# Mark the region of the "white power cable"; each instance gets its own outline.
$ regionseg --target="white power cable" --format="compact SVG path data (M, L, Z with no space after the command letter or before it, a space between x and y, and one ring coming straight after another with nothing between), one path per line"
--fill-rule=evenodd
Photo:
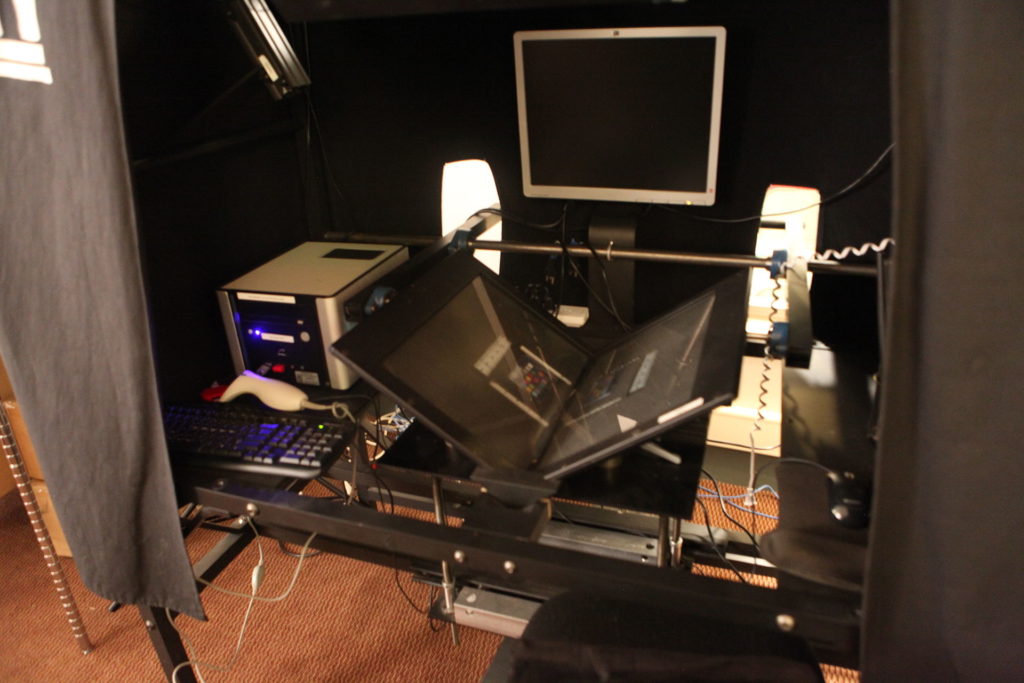
M252 529L259 553L259 559L257 565L253 567L251 578L252 594L245 596L249 600L238 635L235 648L227 665L218 665L200 660L196 649L189 638L179 629L172 616L169 608L165 608L168 620L182 639L189 651L189 659L177 665L172 671L172 683L177 683L177 677L179 670L191 665L200 683L206 683L200 671L201 666L221 672L231 671L240 654L249 620L257 597L257 593L263 579L265 571L265 556L258 532L250 517L246 516L242 518Z
M756 472L756 458L758 450L755 437L757 433L762 432L762 426L766 417L768 386L770 379L771 363L771 344L765 343L759 385L758 404L754 420L749 433L749 448L750 454L748 483L744 502L747 507L752 508L756 505L756 498L754 494L754 480ZM774 326L776 317L781 309L780 305L782 288L781 279L784 275L785 269L773 277L774 284L771 293L772 299L768 316L769 330Z
M311 534L303 546L290 582L285 592L278 596L271 598L259 597L257 593L265 574L264 554L259 534L250 517L246 516L243 520L252 528L259 552L259 562L253 568L251 576L251 593L244 593L233 591L219 587L202 578L196 578L199 582L219 592L246 599L249 601L245 612L234 651L228 663L222 666L200 660L196 650L190 639L179 629L172 616L169 608L166 609L167 617L173 628L177 631L190 653L187 661L179 663L172 671L171 679L173 683L178 683L177 674L182 669L191 665L200 683L206 683L199 668L203 667L224 673L231 670L240 654L250 616L256 602L278 602L288 597L295 585L308 549L316 534Z

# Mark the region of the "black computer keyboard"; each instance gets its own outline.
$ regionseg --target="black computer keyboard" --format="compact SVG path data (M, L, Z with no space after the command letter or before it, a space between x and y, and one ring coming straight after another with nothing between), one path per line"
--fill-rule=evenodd
M207 403L167 406L164 412L165 432L172 460L186 464L229 470L307 479L315 478L337 458L346 445L346 429L343 423L311 415L284 413L237 404Z

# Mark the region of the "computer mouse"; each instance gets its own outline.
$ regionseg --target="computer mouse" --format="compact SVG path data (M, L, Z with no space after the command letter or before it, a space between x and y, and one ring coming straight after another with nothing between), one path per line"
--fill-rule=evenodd
M871 492L869 483L859 479L849 472L830 471L828 475L828 505L831 516L842 526L853 529L859 529L867 527L870 520L870 502Z
M253 394L264 404L273 409L292 412L302 410L308 399L308 395L300 389L282 381L261 376L247 369L231 383L220 398L220 402L228 402L244 394Z

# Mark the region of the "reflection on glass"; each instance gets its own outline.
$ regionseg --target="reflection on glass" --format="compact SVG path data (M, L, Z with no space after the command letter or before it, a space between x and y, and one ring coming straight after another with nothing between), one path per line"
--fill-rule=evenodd
M710 291L597 355L590 355L541 314L526 306L489 280L478 277L449 301L386 359L384 365L460 429L451 436L480 460L499 467L520 468L539 466L547 470L578 459L637 428L645 428L659 421L658 417L691 403L693 387L715 297Z

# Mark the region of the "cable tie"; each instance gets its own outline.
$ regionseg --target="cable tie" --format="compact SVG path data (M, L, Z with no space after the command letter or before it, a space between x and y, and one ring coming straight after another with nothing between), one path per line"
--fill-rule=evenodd
M606 258L609 263L612 259L612 248L614 244L614 240L610 240L607 246L606 251Z

